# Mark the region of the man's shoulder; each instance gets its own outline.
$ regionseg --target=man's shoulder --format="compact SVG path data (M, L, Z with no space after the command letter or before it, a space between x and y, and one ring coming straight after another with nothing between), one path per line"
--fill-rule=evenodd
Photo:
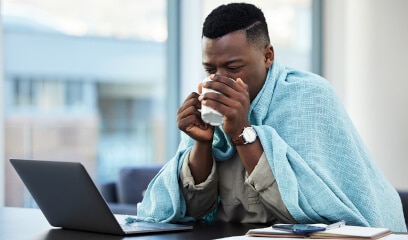
M330 91L333 89L330 82L321 76L317 74L287 65L279 63L278 67L282 70L281 74L285 77L281 77L278 81L283 81L285 85L290 85L297 88L297 87L306 88L311 88L315 89L317 88L326 89Z
M290 81L294 81L307 82L313 84L327 84L328 82L326 79L319 75L311 72L295 68L288 66L286 66L287 76L287 80Z
M272 67L272 72L274 72L275 77L280 78L285 81L292 81L290 82L298 81L302 82L303 81L310 82L323 83L325 84L329 82L326 79L319 75L310 71L304 70L303 69L294 67L290 65L284 64L282 62L275 60Z

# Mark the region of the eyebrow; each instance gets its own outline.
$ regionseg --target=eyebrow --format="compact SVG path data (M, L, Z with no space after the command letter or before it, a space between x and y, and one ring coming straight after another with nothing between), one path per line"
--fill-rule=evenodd
M223 64L224 65L229 65L229 64L244 62L243 59L235 59L228 61ZM215 65L209 64L211 63L202 62L202 65L211 67Z

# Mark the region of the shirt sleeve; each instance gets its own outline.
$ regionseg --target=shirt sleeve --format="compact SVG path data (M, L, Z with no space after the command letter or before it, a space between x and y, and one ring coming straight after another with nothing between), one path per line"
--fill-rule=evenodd
M217 198L218 194L217 185L218 177L216 173L216 165L213 159L213 166L211 172L206 181L196 185L188 164L189 160L189 153L187 156L183 163L180 174L180 183L183 194L186 200L187 210L187 215L193 217L197 219L201 219L217 206Z
M246 174L245 184L252 188L252 189L260 194L262 203L279 218L282 223L294 223L296 222L287 209L283 201L276 181L270 166L266 157L265 153L263 153L253 171L250 175Z

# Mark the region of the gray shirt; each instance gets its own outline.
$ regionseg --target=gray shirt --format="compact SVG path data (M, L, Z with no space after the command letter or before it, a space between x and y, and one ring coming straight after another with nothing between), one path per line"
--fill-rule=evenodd
M251 175L248 175L237 153L232 158L226 161L214 161L212 170L209 176L205 182L196 185L190 171L188 160L189 154L183 164L180 175L180 182L182 190L186 200L187 208L187 215L199 219L203 217L218 205L216 216L216 220L230 222L253 223L294 223L296 222L290 214L283 202L275 179L265 155L263 153ZM220 200L218 204L218 195Z

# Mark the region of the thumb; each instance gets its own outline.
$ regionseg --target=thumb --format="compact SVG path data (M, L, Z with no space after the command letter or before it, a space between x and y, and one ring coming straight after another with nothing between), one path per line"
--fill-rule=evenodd
M202 82L198 84L198 89L197 89L199 94L203 93L202 92L202 85L203 83Z
M240 78L237 78L236 81L240 86L246 89L247 88L247 84Z

